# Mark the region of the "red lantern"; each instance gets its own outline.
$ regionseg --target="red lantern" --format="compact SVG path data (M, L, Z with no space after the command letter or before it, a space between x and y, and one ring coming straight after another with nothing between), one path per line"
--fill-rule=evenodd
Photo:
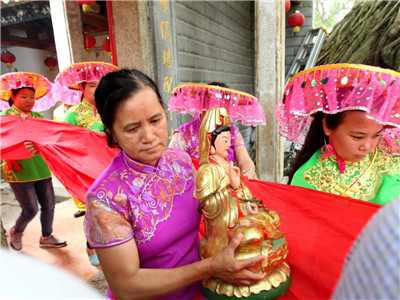
M96 44L96 39L92 36L88 34L84 34L84 43L85 51L90 52L91 52L91 48L93 48Z
M16 60L16 59L15 55L11 53L6 50L2 52L1 57L1 62L5 63L8 68L10 69L12 66L12 62L13 64Z
M289 16L288 21L289 26L293 27L293 32L300 32L300 26L304 25L305 19L304 15L297 10L293 14Z
M108 54L111 58L112 53L111 52L111 45L109 37L108 37L103 41L102 46L102 47L107 53L108 51Z
M285 0L285 13L286 13L290 10L291 4L290 0Z
M111 52L111 46L109 37L108 37L103 41L102 46L102 48L107 52Z
M49 67L50 70L54 70L55 68L58 64L58 62L56 58L50 56L48 57L44 60L44 64L48 67Z

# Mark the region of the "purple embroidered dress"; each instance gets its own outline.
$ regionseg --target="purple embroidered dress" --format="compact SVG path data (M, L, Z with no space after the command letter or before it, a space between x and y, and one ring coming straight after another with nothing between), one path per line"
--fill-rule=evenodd
M189 264L199 260L198 251L198 234L200 215L197 210L198 201L193 198L194 182L194 169L189 155L181 150L166 148L159 160L157 166L138 163L132 159L123 151L118 154L108 168L98 177L89 190L86 199L87 209L84 225L85 234L91 247L96 248L104 248L116 246L135 239L139 255L141 268L173 268ZM200 283L196 283L168 296L158 299L193 299L200 293ZM111 294L109 289L109 296L113 299Z
M182 125L175 130L170 142L169 147L173 148L177 148L185 150L189 155L198 159L199 157L199 134L201 122L200 115L198 117ZM230 125L231 129L231 146L228 152L228 157L227 157L230 161L235 162L234 149L239 146L245 146L243 138L238 128L234 125Z

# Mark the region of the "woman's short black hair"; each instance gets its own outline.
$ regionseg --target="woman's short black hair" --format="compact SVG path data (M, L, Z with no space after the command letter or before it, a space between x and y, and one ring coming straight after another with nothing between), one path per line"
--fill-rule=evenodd
M13 97L14 97L18 94L20 90L25 89L25 88L30 90L34 92L35 94L35 89L32 87L23 87L16 89L12 89L11 92ZM8 101L10 107L12 106L14 102L11 96Z
M214 148L215 146L215 141L218 135L222 133L223 132L230 131L230 126L220 126L218 127L217 127L215 131L211 134L211 144Z
M104 125L104 130L107 136L107 142L110 147L119 147L112 136L112 129L115 119L115 114L119 106L129 98L133 96L146 87L150 87L156 94L161 105L163 106L160 94L156 85L153 80L141 72L135 69L122 69L115 72L111 72L103 76L95 92L95 101L97 110Z

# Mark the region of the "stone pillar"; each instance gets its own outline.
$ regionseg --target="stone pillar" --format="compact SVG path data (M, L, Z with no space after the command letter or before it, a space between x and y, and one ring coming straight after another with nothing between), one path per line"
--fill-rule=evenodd
M255 26L256 36L256 93L265 112L267 125L257 127L257 154L256 158L259 178L266 181L279 182L283 175L283 142L277 131L277 125L274 116L274 107L280 97L284 87L285 65L284 66L285 44L285 5L284 1L255 1L255 10L256 22Z
M61 0L50 0L50 5L53 28L58 60L59 68L61 70L73 63L84 61L84 48L82 26L80 9L79 4L75 1Z
M114 25L114 29L116 45L116 51L119 68L134 68L139 70L154 79L154 61L153 36L152 27L149 22L149 6L147 1L112 1L112 8Z
M6 236L6 231L3 225L3 223L1 217L0 218L0 230L1 230L0 234L1 238L1 242L0 246L6 248L8 247ZM0 249L0 251L4 251L2 250Z

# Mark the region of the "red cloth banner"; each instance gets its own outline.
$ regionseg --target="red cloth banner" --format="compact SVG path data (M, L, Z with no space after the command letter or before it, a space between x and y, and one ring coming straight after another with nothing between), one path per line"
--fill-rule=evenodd
M25 149L24 141L31 141L35 143L37 149L41 154L53 173L64 186L70 194L84 203L86 192L97 177L111 162L114 157L120 150L116 148L111 148L107 146L105 135L82 128L66 123L28 117L24 119L20 116L10 116L0 116L1 128L1 144L0 155L1 159L12 160L25 159L33 156Z
M292 274L292 283L288 292L279 299L330 299L341 273L344 261L353 243L370 218L382 206L380 205L296 186L290 186L281 184L244 179L254 196L261 200L267 208L278 212L281 217L281 224L279 228L286 234L289 252L288 261Z

